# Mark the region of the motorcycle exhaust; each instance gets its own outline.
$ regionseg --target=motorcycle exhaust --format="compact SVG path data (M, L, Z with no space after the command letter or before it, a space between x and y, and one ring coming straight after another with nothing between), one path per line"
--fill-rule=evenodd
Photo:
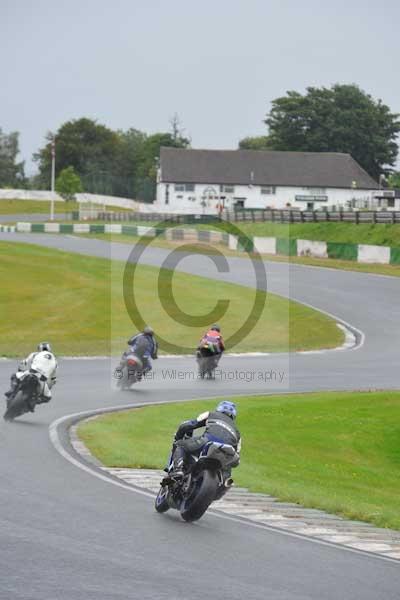
M234 482L235 481L231 478L229 478L224 482L224 486L226 489L230 489L233 486Z

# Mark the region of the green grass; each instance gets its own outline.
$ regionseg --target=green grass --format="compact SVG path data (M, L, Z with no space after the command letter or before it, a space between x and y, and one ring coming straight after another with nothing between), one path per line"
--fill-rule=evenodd
M0 242L0 308L2 319L0 334L0 355L22 355L30 349L33 340L45 338L50 340L58 354L91 354L100 355L120 352L135 329L126 310L122 293L123 263L63 252L32 245ZM259 324L244 340L231 349L238 351L260 350L270 352L334 347L343 342L343 334L336 326L335 322L319 312L269 293ZM243 323L253 305L255 290L176 272L173 277L172 288L179 308L190 314L199 315L211 312L218 299L229 298L230 304L227 313L220 321L226 338L233 334ZM145 321L150 322L158 334L175 344L194 348L205 326L181 325L167 315L161 305L157 289L159 268L140 265L135 282L135 290L138 306ZM161 291L161 297L165 300L165 293Z
M242 462L234 474L236 483L253 491L271 494L283 500L374 523L379 526L400 529L400 392L333 393L333 392L282 396L241 397L236 400L239 408L238 424L243 436ZM165 464L173 434L180 422L215 406L216 400L143 408L101 417L80 425L79 434L92 453L109 467L162 468Z
M15 214L50 214L50 201L20 200L10 200L0 199L0 215ZM65 213L79 210L79 204L73 201L65 202L58 201L54 203L54 207L55 213Z
M266 222L264 223L236 223L236 226L248 235L255 236L275 237L324 241L329 241L341 243L348 243L380 245L400 247L400 224L388 225L390 224L363 224L341 223L311 223L285 224Z
M5 199L0 199L0 215L25 214L50 214L50 201ZM74 201L62 202L64 201L54 201L54 210L56 214L63 213L69 213L79 211L79 204ZM113 206L106 206L104 210L110 212L131 212L131 209L122 208Z

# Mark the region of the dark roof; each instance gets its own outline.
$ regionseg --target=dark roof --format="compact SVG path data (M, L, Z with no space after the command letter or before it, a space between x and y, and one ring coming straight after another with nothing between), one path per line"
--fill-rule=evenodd
M304 187L308 186L342 188L351 188L354 180L359 189L377 189L378 185L349 154L335 153L234 150L203 150L162 147L160 156L161 181L173 183L197 183L216 184L297 186Z

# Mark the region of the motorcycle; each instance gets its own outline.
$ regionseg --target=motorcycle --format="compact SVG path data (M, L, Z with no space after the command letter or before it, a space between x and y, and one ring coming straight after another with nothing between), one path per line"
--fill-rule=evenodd
M40 399L41 388L40 375L35 373L29 372L19 381L17 390L12 397L7 399L7 409L3 416L4 420L10 422L14 419L28 412L33 412L36 404L39 403Z
M200 519L213 502L220 499L230 488L233 484L230 474L231 469L239 464L239 455L232 445L210 441L203 448L199 456L191 455L189 464L182 479L176 479L168 474L161 482L161 486L155 501L155 510L159 513L163 513L172 508L178 510L185 521L192 522ZM172 471L173 459L171 455L168 471Z
M117 381L117 387L122 390L127 389L133 384L141 380L143 375L143 362L137 355L132 352L127 352L122 356L120 365L114 372L114 376Z
M197 359L199 375L201 379L207 378L211 379L215 379L215 370L218 365L221 354L215 352L215 348L213 344L207 343L203 343L198 349L196 353L196 359Z

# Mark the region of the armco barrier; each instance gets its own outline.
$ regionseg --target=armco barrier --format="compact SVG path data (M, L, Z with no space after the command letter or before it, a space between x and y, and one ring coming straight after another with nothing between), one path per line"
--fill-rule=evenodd
M354 244L285 238L260 237L248 238L244 236L237 237L223 232L207 230L174 228L170 229L157 229L153 227L136 225L109 224L69 223L27 223L21 222L14 226L0 226L0 231L4 231L88 234L86 233L100 234L104 233L119 234L135 237L147 236L152 237L156 236L173 241L201 242L206 243L218 243L228 246L229 249L250 252L254 250L262 254L278 254L284 256L306 256L320 258L330 258L355 261L363 263L386 264L400 265L400 248L362 244Z

